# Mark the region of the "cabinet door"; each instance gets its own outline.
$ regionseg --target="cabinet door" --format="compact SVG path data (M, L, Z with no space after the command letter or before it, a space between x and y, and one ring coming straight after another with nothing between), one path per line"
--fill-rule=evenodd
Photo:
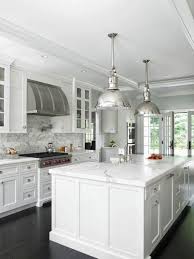
M151 236L151 246L152 248L157 244L160 239L160 200L159 195L154 195L151 199L150 209L150 213L151 231L150 230Z
M105 133L117 133L118 129L118 111L104 110L102 112L102 132Z
M174 218L174 173L169 173L163 180L161 186L161 225L162 233L165 234L168 230L172 223Z
M0 132L9 132L9 124L10 120L9 116L10 110L9 112L10 105L9 107L10 95L10 67L5 65L1 65L0 63Z
M190 196L189 193L190 193L189 188L189 168L188 166L184 166L182 174L183 179L182 192L182 208L184 208L187 204L188 202L190 197L188 196Z
M25 133L27 130L27 110L26 106L27 98L27 91L26 93L27 87L27 79L25 73L22 71L17 70L12 68L11 73L11 77L10 98L10 131L13 132Z
M19 200L19 189L18 182L19 184L18 176L14 176L12 177L6 178L1 180L0 183L0 212L5 212L12 209L16 208Z
M75 122L76 120L75 127L75 131L84 133L86 131L84 130L90 128L91 116L91 91L88 89L83 88L79 87L76 87L75 94L75 117Z

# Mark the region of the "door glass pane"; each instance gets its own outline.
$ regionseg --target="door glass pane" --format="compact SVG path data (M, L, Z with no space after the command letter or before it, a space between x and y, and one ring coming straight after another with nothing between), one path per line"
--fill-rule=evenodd
M4 81L5 77L4 79L5 73L5 69L0 67L0 81Z
M81 98L81 88L77 88L77 97L80 98Z
M2 85L0 85L0 98L4 98L4 86Z
M174 134L175 146L175 150L174 148L175 155L187 155L188 151L188 146L187 137L188 131L187 127L188 121L188 117L187 113L175 113L174 118Z
M85 90L85 99L89 99L89 91L87 90Z

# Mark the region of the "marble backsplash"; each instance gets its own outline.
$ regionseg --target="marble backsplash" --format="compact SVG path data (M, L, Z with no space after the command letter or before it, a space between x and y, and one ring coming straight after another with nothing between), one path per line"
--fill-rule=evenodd
M28 127L27 133L23 134L24 133L4 133L0 134L0 154L4 153L8 147L14 147L19 153L40 152L45 151L45 146L50 142L52 142L56 148L60 146L68 146L72 143L74 147L83 147L83 134L67 133L69 134L63 133L53 133L50 127L51 123L49 117L45 116L41 116L29 115L27 121L27 129Z

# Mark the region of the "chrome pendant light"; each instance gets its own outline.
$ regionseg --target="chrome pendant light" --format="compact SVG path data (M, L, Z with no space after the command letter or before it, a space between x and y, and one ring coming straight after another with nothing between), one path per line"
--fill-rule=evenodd
M135 111L135 115L149 115L160 114L159 108L152 102L151 101L151 95L149 86L148 77L148 64L150 60L143 60L143 63L145 63L146 71L146 80L144 88L143 98L143 103L139 104L136 109Z
M127 100L124 99L118 87L118 78L115 67L114 60L114 40L117 35L117 33L111 33L107 35L109 36L107 37L111 38L112 54L112 66L111 73L109 79L109 86L107 90L102 94L100 96L97 103L96 108L98 110L102 110L106 109L113 110L123 109L127 109L131 108L131 107Z

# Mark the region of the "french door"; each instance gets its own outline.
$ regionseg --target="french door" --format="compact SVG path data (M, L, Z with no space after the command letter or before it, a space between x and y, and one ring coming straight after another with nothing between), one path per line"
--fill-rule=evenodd
M160 150L163 155L169 155L174 156L174 112L169 112L162 114L161 121L161 125L160 132L161 130L160 136L161 138L160 145L161 143Z
M188 111L188 156L190 156L194 155L194 111L190 111L189 113Z

